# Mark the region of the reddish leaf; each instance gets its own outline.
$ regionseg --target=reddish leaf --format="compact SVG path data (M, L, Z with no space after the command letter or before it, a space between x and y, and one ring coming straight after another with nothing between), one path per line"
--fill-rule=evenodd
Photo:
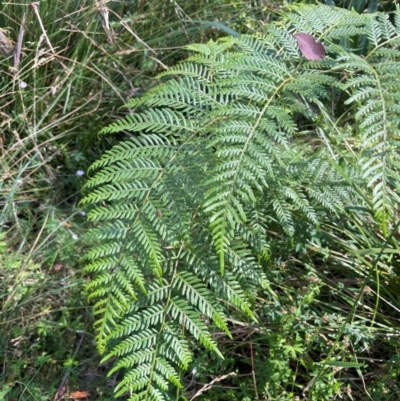
M89 392L85 391L73 391L72 393L71 391L69 398L71 398L75 400L77 400L89 397L90 396Z
M324 59L325 55L325 50L324 46L320 43L316 41L314 37L306 33L299 33L292 36L297 40L301 53L309 60L320 60Z

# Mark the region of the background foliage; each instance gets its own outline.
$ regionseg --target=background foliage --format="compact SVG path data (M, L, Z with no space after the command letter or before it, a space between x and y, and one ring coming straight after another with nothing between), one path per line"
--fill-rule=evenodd
M202 329L196 342L190 335L187 339L192 356L180 361L189 368L177 378L184 388L178 394L189 399L257 399L336 398L389 400L398 398L398 294L396 164L397 134L396 83L397 69L396 36L382 16L375 25L356 15L345 32L333 31L321 37L335 63L304 63L289 35L278 37L269 50L294 48L293 53L284 55L286 72L293 74L292 68L300 65L296 83L313 81L317 92L288 88L276 105L290 110L292 124L275 127L285 137L276 137L270 148L275 150L264 163L281 162L275 186L267 174L270 191L266 200L253 186L239 197L239 206L253 190L259 202L245 213L255 226L240 224L240 241L233 242L234 253L219 261L227 243L214 238L214 248L205 248L215 233L205 224L214 209L198 211L199 224L192 227L186 221L198 199L213 199L212 183L197 186L207 177L226 179L223 161L233 157L237 143L221 146L221 138L204 147L201 140L223 134L215 121L231 120L208 110L209 93L193 99L198 109L184 112L211 119L198 142L186 146L178 170L181 177L197 178L183 183L194 196L172 199L180 208L173 214L162 210L162 201L154 205L151 223L174 246L161 266L179 296L185 295L202 313L193 317ZM0 24L5 36L15 42L22 36L19 62L11 53L0 58L1 214L3 235L1 254L1 396L5 399L61 399L88 390L92 399L110 399L124 372L104 378L115 362L113 358L100 365L94 348L91 312L81 288L88 277L81 275L80 257L93 246L93 237L83 237L87 227L83 211L76 206L88 166L109 147L133 135L118 123L111 134L98 138L98 130L131 111L118 108L132 98L145 94L143 106L154 100L153 77L189 55L185 44L247 33L268 32L265 24L280 15L277 32L302 28L314 10L299 6L300 21L282 18L284 9L268 3L233 3L229 1L189 2L144 2L51 2L40 2L36 12L33 6L2 2L0 12ZM173 273L185 254L202 252L213 280ZM232 279L229 283L241 296L227 304L213 298L224 293L218 285L245 266L254 266L236 286ZM369 11L394 9L392 2L344 2L336 5ZM257 106L268 90L259 83L250 92L237 95ZM154 260L148 265L145 276L159 289L156 248ZM232 99L232 82L225 80L220 99ZM240 66L233 57L229 66L214 58L211 62L229 71ZM203 60L190 60L204 64L203 46L189 48ZM305 31L321 36L324 26L311 25ZM173 233L163 227L164 220L179 222ZM211 349L215 343L225 359L212 352L205 352L200 343ZM189 238L196 238L198 249L184 249ZM172 145L177 146L184 131L174 131ZM189 90L200 92L201 79L193 80ZM239 123L246 124L251 116L241 110ZM262 177L249 163L246 174ZM240 219L240 209L234 209L230 217ZM252 64L245 72L259 77ZM185 292L183 282L199 292ZM174 188L182 184L171 180L165 183ZM176 77L186 69L168 71ZM197 169L207 159L208 170ZM189 308L172 298L176 307ZM380 134L379 120L388 135ZM382 118L382 104L389 117ZM395 23L394 13L385 20ZM150 171L149 165L141 165L142 171ZM141 325L147 324L143 309ZM333 183L336 198L330 198ZM278 200L285 201L279 213ZM164 256L165 243L158 246ZM95 228L101 234L103 222ZM197 119L188 122L199 127ZM136 99L130 107L139 107ZM239 270L231 273L234 264Z

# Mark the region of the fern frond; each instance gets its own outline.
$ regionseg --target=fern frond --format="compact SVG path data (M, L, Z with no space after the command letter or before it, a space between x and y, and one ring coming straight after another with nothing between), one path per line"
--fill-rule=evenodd
M117 358L111 374L122 370L125 376L116 388L117 396L130 392L132 400L171 400L174 388L182 388L181 371L189 368L194 347L199 346L222 357L212 333L216 328L230 335L226 317L228 313L256 322L257 316L254 306L260 293L277 298L267 279L271 232L278 232L289 242L297 235L304 239L304 225L315 232L328 215L339 217L354 206L372 209L385 234L400 202L400 127L400 85L394 77L399 76L400 12L394 13L393 21L382 14L366 15L333 7L301 5L268 28L268 34L246 35L188 47L192 54L188 59L160 75L161 82L139 98L130 100L126 106L130 114L102 130L102 134L130 131L130 138L108 151L89 169L93 174L84 188L88 193L81 203L94 206L87 215L96 225L91 232L94 247L88 252L85 272L94 276L86 289L94 305L96 340L104 359ZM331 102L332 94L346 100L344 107L351 107L355 117L357 141L349 156L343 157L339 143L352 130L351 125L335 127L335 138L325 130L337 118L326 104ZM294 32L307 32L322 41L328 54L325 60L305 61L293 36ZM368 37L367 53L362 57L337 43L347 43L358 33Z

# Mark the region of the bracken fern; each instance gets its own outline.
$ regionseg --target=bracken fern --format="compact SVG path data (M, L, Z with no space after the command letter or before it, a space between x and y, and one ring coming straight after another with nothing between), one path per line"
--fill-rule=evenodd
M182 388L181 373L188 369L193 358L191 341L219 355L218 344L211 334L215 327L230 335L226 315L241 313L256 322L258 314L253 302L263 288L272 299L277 296L270 287L265 268L270 252L267 231L278 224L288 238L296 238L304 220L316 228L328 215L340 217L352 206L368 207L386 234L396 209L399 177L399 77L400 12L389 18L381 14L364 14L323 6L301 6L268 28L267 34L222 39L216 42L187 46L192 56L159 76L160 83L141 97L133 99L126 105L133 113L102 130L103 134L130 131L130 138L107 152L91 169L96 172L86 185L87 194L82 203L94 205L88 216L95 226L90 233L94 246L87 256L89 261L85 271L94 275L87 289L95 310L96 342L105 360L118 357L111 374L122 369L125 376L116 388L116 395L131 394L131 400L167 400L179 398L174 388ZM327 58L319 61L305 61L292 34L307 31L326 46ZM351 158L341 155L347 143L320 136L322 124L334 125L331 136L351 132L360 136L361 144L352 149ZM355 111L354 127L340 123L341 116L335 116L329 106L333 94ZM368 53L359 55L339 46L340 41L361 34L368 36ZM304 138L315 143L312 147Z

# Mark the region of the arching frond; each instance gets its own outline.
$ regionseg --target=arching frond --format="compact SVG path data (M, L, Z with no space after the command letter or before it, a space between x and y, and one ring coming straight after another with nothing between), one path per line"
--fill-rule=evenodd
M96 340L105 360L116 357L115 365L110 374L120 370L126 373L116 389L117 396L130 392L132 400L170 400L173 388L182 388L180 371L188 368L192 359L193 343L219 355L218 344L212 333L213 327L230 335L226 316L231 310L255 322L258 318L252 307L260 291L267 290L271 297L277 296L269 285L264 267L269 254L268 232L277 228L289 239L296 235L303 220L316 231L327 214L339 216L355 204L370 207L385 233L399 203L400 91L400 65L397 61L400 32L399 11L390 19L383 14L365 15L332 7L303 5L268 27L267 34L222 39L216 42L187 46L192 54L188 59L160 75L161 82L141 97L128 102L130 114L102 130L103 134L129 130L130 138L108 151L91 168L92 175L85 188L87 195L81 203L94 206L87 215L96 224L90 234L93 242L85 272L94 276L87 286L88 297L94 302ZM357 129L338 126L332 138L320 126L332 126L333 114L327 105L338 92L346 99L344 107L353 107ZM305 61L292 34L307 31L326 46L327 55L324 60ZM368 39L367 54L359 55L337 44L362 32ZM329 146L345 137L341 130L359 135L358 142L344 164L340 146ZM367 202L354 183L370 192L371 202ZM309 139L314 145L302 146Z

